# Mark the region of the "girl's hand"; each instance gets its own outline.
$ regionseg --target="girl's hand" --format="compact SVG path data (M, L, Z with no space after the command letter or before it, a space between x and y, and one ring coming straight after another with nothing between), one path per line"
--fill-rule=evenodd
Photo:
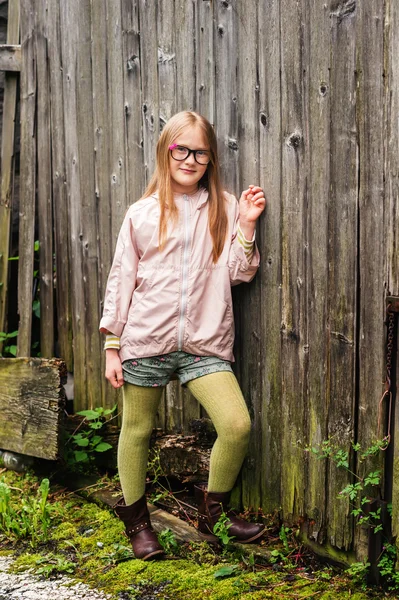
M120 388L124 383L122 372L122 366L118 350L113 348L111 348L106 350L106 371L105 375L107 379L115 389Z
M262 188L253 185L249 185L248 189L243 191L239 200L240 220L240 225L246 223L255 225L256 221L265 208L266 200Z

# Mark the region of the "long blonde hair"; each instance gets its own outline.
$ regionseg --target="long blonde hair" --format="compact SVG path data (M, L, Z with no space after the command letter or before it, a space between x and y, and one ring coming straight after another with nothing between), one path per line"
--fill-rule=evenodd
M198 184L207 189L209 206L208 213L209 228L213 243L212 261L216 263L223 250L227 233L227 215L225 207L225 198L220 179L216 137L212 126L207 119L197 113L189 111L183 111L176 114L168 120L157 143L156 154L156 169L144 193L144 198L157 191L160 205L159 244L161 250L165 242L168 217L175 223L178 216L178 210L174 201L169 164L169 147L174 141L186 128L198 126L201 130L210 147L211 160L204 175ZM170 210L166 214L166 206Z

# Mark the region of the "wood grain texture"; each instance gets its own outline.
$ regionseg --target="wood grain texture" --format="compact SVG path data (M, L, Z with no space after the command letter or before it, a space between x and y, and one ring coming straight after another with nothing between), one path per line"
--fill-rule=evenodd
M253 433L250 438L248 454L242 476L242 497L244 505L256 509L261 506L260 481L256 474L260 466L259 462L262 455L262 439L261 413L262 397L261 378L257 376L262 364L261 331L260 316L261 312L260 285L260 278L256 278L251 284L239 286L234 296L237 304L239 334L241 347L241 353L238 374L251 417ZM257 65L257 38L258 32L256 0L252 0L245 4L237 2L237 18L240 25L238 31L238 47L245 47L246 51L238 54L237 102L238 120L239 158L245 157L245 161L239 160L239 187L236 191L237 196L251 184L257 185L259 181L259 83Z
M75 409L79 410L88 407L86 359L86 334L87 328L85 294L82 275L83 271L82 241L83 237L81 226L83 215L83 201L81 193L80 174L79 138L81 134L79 127L77 112L77 84L79 77L77 61L77 52L79 44L79 25L81 6L74 3L60 3L60 16L62 48L64 116L65 122L65 168L67 187L68 220L69 226L68 243L71 295L73 347L73 354Z
M48 65L48 41L47 0L38 0L36 4L37 20L35 41L36 45L35 49L37 68L37 155L41 157L37 162L37 195L39 254L40 342L40 352L42 357L49 358L54 356L54 277L53 254L53 224L51 151L50 98L50 77Z
M330 123L331 117L330 70L330 52L320 53L320 48L330 48L330 17L327 5L312 0L308 5L309 28L306 35L309 46L308 81L308 125L307 129L309 160L309 175L307 221L307 245L306 249L307 267L307 276L308 348L304 349L308 355L306 433L304 437L309 445L317 448L327 437L327 410L329 389L327 375L328 353L328 320L329 300L328 277L328 230L330 181ZM325 542L326 514L326 466L311 453L302 455L307 459L307 483L305 497L305 510L310 526L308 532L310 538L320 543Z
M35 10L30 0L21 0L21 39L22 67L20 81L21 141L20 164L20 200L19 223L19 260L18 283L18 311L19 317L18 356L29 356L31 345L33 267L34 251L35 198L36 184L36 120L37 80L35 46Z
M1 149L0 202L0 283L0 331L6 331L7 295L8 290L10 238L11 219L13 199L12 189L13 185L15 127L17 98L17 91L18 77L16 73L5 73L4 85L3 114ZM10 45L19 43L20 27L20 2L10 2L8 8L8 18L7 41Z
M258 468L262 474L260 485L263 511L271 513L280 502L281 494L281 345L281 209L281 163L282 153L281 134L280 45L280 4L278 0L267 3L259 3L258 8L259 90L259 183L265 191L267 202L266 210L259 223L257 241L261 255L260 276L260 333L262 341L262 362L260 371L262 394L260 405L260 425L262 433L262 449L258 464Z
M5 45L1 44L0 47L0 71L17 72L21 72L21 49L20 45L16 44L9 44ZM11 2L10 5L14 3Z
M73 368L71 287L70 280L70 255L68 251L68 238L69 226L66 179L65 150L65 123L63 83L60 9L58 3L52 2L48 7L47 17L48 53L48 59L51 95L50 97L51 159L53 214L54 247L55 251L57 326L58 353L66 363L68 371L72 372Z
M357 422L357 438L363 449L371 446L376 439L384 435L382 430L378 432L379 403L383 390L385 350L384 340L386 334L382 326L385 318L385 260L386 252L380 240L384 239L385 190L384 171L384 127L385 123L384 102L384 7L382 2L377 6L370 0L366 0L358 5L357 24L357 119L359 134L359 234L358 263L359 275L358 320L359 324L358 361L359 372ZM371 471L384 470L385 453L380 454L358 465L357 472L362 477ZM367 558L367 547L360 542L357 546L358 561ZM364 260L367 255L370 259ZM367 290L366 294L361 290Z
M358 222L358 151L355 133L356 129L356 10L343 12L340 4L336 10L337 3L333 2L330 7L331 27L331 114L330 135L331 155L330 172L331 184L329 206L328 231L329 253L328 257L329 267L328 287L329 291L329 349L328 372L329 383L328 412L328 435L336 445L345 450L350 450L350 444L354 437L356 337L356 324L357 314L356 301ZM327 540L332 545L346 550L352 542L353 530L349 501L337 500L338 493L349 483L349 476L332 463L329 467L327 478L328 521Z
M305 465L302 447L306 414L308 362L307 350L308 343L306 300L307 254L306 208L308 200L307 178L309 142L307 128L307 51L304 24L306 20L306 8L304 2L293 3L282 0L281 5L281 31L285 32L281 47L281 122L283 141L281 173L282 181L281 193L283 205L281 215L282 302L282 367L281 371L282 385L281 405L282 411L282 464L281 481L282 505L285 516L294 520L304 512L304 500L306 480Z
M52 460L56 460L60 453L60 442L61 426L64 414L65 397L62 385L66 380L66 370L64 362L56 359L51 360L32 358L20 358L16 359L0 359L0 409L2 416L2 421L0 431L0 448L31 456Z

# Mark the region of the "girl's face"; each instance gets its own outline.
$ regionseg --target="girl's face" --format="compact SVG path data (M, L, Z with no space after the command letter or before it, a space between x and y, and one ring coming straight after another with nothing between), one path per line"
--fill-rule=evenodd
M172 182L172 188L175 193L183 193L187 194L194 193L198 188L198 183L205 173L207 169L207 165L199 164L195 159L193 153L183 160L175 160L169 150L169 165ZM204 138L203 133L199 127L191 127L184 130L173 142L173 144L195 150L209 150L209 145Z

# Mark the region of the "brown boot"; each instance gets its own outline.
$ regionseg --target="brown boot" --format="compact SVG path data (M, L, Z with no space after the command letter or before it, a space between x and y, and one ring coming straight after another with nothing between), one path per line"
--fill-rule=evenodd
M123 498L116 503L113 508L116 514L123 522L125 526L126 534L132 545L135 557L144 560L162 555L164 554L164 550L158 541L156 534L152 528L151 524L145 494L141 498L127 507Z
M195 487L195 494L198 505L198 529L201 537L209 542L218 541L217 537L213 532L213 528L224 510L229 520L225 523L228 527L228 536L234 537L233 542L248 543L255 541L265 533L266 529L263 524L247 522L237 517L234 511L227 509L229 496L229 492L223 493L208 492L205 484L200 484Z

